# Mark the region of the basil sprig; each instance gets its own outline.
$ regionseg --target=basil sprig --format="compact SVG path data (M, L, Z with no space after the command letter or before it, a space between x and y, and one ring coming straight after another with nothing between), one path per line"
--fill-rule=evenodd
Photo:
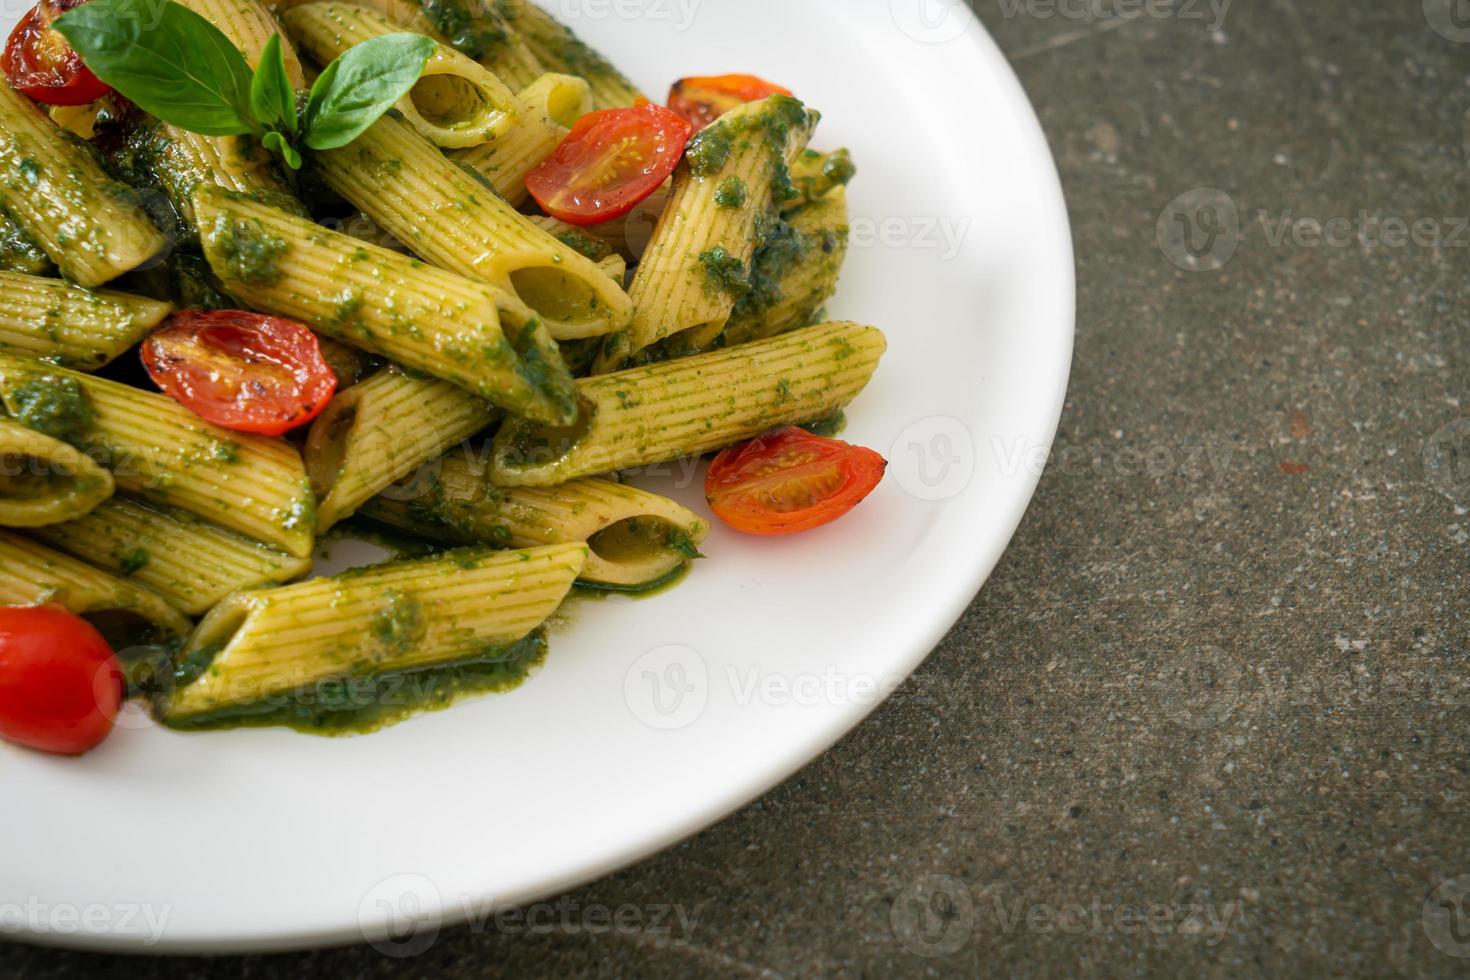
M436 42L414 33L387 34L356 45L328 65L312 86L303 113L297 112L296 95L287 73L280 35L271 37L254 72L239 49L207 19L170 0L92 0L67 12L53 24L97 77L156 118L189 131L210 136L254 135L293 170L301 168L301 147L328 151L351 143L405 95L419 79Z

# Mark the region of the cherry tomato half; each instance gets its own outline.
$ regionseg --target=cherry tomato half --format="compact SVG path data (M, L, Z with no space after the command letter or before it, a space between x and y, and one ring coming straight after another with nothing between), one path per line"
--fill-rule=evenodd
M58 606L0 608L0 737L46 752L77 756L97 746L109 735L124 695L123 671L107 641L85 620Z
M766 536L792 534L825 525L845 515L873 491L884 475L887 463L877 452L834 439L814 435L800 428L789 426L720 453L709 467L705 490L714 513L737 531Z
M547 214L572 224L589 226L623 216L659 188L675 168L692 133L689 124L669 110L644 101L632 108L617 108L590 113L580 119L553 154L528 174L525 186Z
M307 327L293 321L245 311L219 310L215 311L186 311L172 315L142 346L142 361L152 379L163 391L208 422L236 431L274 436L308 423L323 411L337 388L336 377L323 357L316 338Z
M720 76L699 76L680 79L671 89L668 104L673 111L693 125L696 130L704 128L727 112L745 103L759 101L777 94L789 96L794 94L788 89L749 74L728 74Z
M42 0L15 27L0 58L0 65L11 87L37 101L57 106L76 106L90 104L110 92L111 88L97 78L59 32L49 26L64 12L80 5L85 0Z

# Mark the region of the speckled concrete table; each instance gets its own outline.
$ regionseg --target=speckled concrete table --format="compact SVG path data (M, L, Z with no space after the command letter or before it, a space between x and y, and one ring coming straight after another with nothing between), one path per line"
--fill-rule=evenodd
M1100 973L1457 975L1470 973L1470 420L1470 156L1470 4L1457 0L978 0L980 12L1030 90L1060 165L1074 220L1080 288L1076 365L1060 436L1031 512L991 582L917 676L840 745L765 799L667 854L552 903L541 924L445 932L420 956L395 960L368 948L239 960L123 961L5 946L0 974L34 976L602 976L606 977L1008 975ZM594 934L605 917L630 908L642 927Z

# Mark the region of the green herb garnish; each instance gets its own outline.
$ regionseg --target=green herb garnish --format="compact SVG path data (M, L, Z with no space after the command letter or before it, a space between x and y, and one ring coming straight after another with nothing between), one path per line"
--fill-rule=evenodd
M301 149L330 150L349 144L406 95L419 78L436 44L431 38L411 33L394 33L357 44L327 66L310 89L304 114L296 111L296 94L287 73L279 34L271 39L253 73L241 51L207 19L170 0L92 0L63 14L53 25L68 41L94 75L161 121L206 136L254 136L293 170L302 167Z

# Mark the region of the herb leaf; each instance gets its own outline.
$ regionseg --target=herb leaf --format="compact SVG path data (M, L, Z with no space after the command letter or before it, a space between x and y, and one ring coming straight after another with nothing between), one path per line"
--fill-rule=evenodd
M312 86L306 110L305 144L315 150L337 149L352 142L406 94L418 80L437 43L425 36L409 33L395 33L374 38L354 46L331 63Z
M298 151L281 132L274 130L269 130L262 139L262 145L268 150L276 154L291 170L299 170L302 166L302 159Z
M298 132L298 121L294 89L286 69L280 34L275 34L267 43L251 80L250 103L255 119L265 128L278 128L294 138Z
M203 17L175 3L152 0L92 0L63 14L53 25L80 55L85 64L104 82L160 120L203 135L218 136L241 135L258 130L250 111L251 71L244 57L222 32Z

